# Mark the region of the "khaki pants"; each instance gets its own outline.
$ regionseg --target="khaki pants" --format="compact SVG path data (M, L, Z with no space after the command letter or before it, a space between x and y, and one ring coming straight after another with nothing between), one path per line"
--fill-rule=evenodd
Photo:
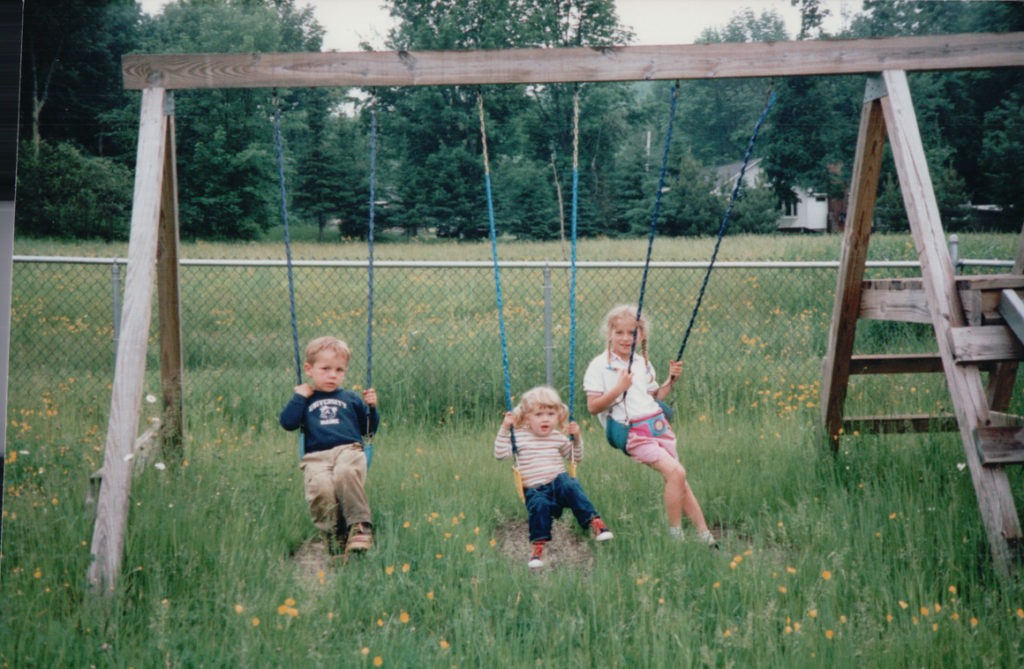
M371 514L364 489L366 471L366 458L361 443L341 445L328 450L308 453L301 459L300 468L304 473L305 496L314 525L325 532L333 533L337 530L344 530L356 523L371 523Z

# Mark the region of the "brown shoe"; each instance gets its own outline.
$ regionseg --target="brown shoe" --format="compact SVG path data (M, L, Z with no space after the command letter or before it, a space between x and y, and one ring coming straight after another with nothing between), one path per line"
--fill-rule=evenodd
M346 546L346 552L359 552L366 551L372 548L373 539L371 530L366 524L358 523L351 528Z

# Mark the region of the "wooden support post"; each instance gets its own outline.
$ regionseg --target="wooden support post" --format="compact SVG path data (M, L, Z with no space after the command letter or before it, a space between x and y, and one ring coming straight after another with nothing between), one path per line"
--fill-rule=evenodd
M135 473L147 464L153 451L151 447L154 438L161 427L161 421L155 418L145 432L137 437L133 443L131 463L128 471ZM87 511L91 510L95 505L101 489L103 478L103 466L91 475L85 501Z
M153 88L143 90L142 98L126 283L103 466L104 482L99 496L91 550L93 560L88 569L88 583L100 594L110 594L115 587L121 565L129 499L130 477L130 456L138 428L151 314L153 287L166 141L165 89Z
M853 185L849 198L849 214L845 228L826 357L821 395L822 424L825 435L830 439L833 451L838 450L838 439L843 427L842 414L850 372L850 364L861 297L861 289L883 155L885 135L885 122L880 105L872 91L879 83L869 80L862 112L852 178Z
M887 71L882 74L887 94L881 100L904 203L921 265L923 283L932 315L932 320L967 460L997 572L1007 575L1012 568L1011 546L1019 546L1022 540L1021 527L1005 471L1002 467L983 467L974 441L977 428L990 426L989 406L978 367L974 365L956 365L952 343L952 328L965 326L966 322L961 308L954 275L942 230L940 216L916 119L905 71Z
M160 436L160 448L168 460L179 462L184 459L183 436L183 397L182 390L183 366L179 279L179 225L177 191L175 134L173 94L168 92L165 99L166 133L157 258L158 309L160 333L161 386L164 411Z

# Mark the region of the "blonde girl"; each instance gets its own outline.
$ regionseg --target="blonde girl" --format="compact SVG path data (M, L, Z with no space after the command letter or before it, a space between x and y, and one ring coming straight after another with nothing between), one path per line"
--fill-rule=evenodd
M657 382L654 368L647 357L647 342L649 323L645 315L637 319L637 308L630 304L615 306L606 314L602 329L607 349L594 358L587 367L583 382L589 413L597 415L603 427L611 419L629 428L624 450L633 460L655 469L664 479L664 499L670 534L682 539L682 515L686 516L694 526L700 540L712 546L718 546L708 527L701 508L687 480L686 472L678 459L676 438L659 402L668 397L682 370L680 361L670 362L668 379L660 386Z

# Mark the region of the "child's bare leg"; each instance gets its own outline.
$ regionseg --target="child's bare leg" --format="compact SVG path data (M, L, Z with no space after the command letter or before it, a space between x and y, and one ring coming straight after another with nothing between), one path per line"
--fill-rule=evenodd
M680 527L683 513L692 522L697 532L702 533L708 529L702 510L693 492L687 481L685 469L675 458L667 454L651 466L661 473L665 481L664 494L664 501L670 527Z

